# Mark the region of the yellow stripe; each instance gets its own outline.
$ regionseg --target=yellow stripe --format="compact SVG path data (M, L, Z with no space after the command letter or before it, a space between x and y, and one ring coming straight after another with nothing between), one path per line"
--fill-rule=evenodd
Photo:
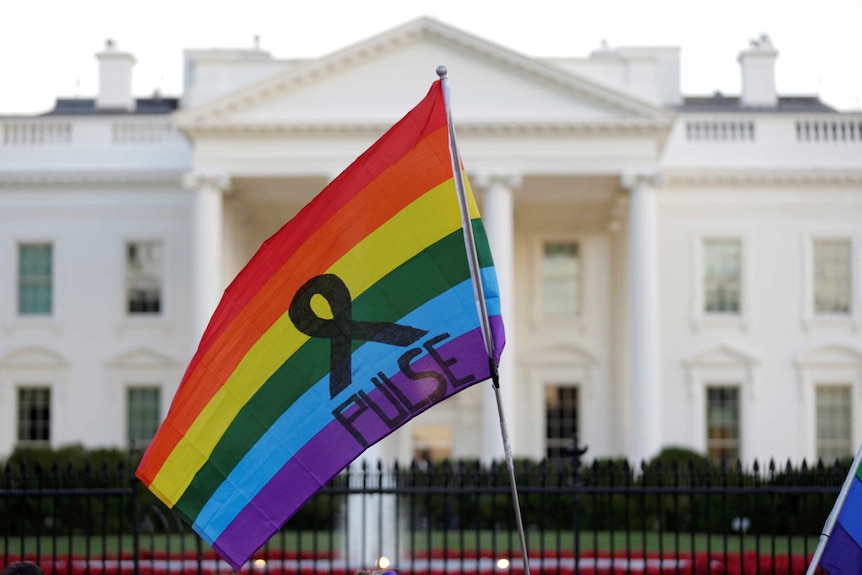
M162 500L171 502L170 507L178 501L240 410L275 371L310 338L296 330L286 312L267 330L242 359L236 369L204 408L168 457L151 484L150 489L159 493ZM460 218L453 180L451 179L426 193L364 239L325 272L337 275L344 281L354 299L391 271L424 249L460 227ZM478 210L468 186L471 218L479 217ZM197 369L208 369L202 363Z

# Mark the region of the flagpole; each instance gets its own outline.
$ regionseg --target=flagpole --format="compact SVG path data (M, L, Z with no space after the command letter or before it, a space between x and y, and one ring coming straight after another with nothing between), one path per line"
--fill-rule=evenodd
M454 178L459 204L470 272L473 283L475 297L481 323L483 338L488 355L493 387L495 395L504 449L521 549L525 575L530 575L528 555L517 490L513 458L501 396L497 363L493 356L494 344L481 278L481 274L463 178L450 107L450 93L447 76L447 67L440 65L436 71L441 80L448 126L450 153Z
M860 446L852 463L832 510L829 515L822 531L819 542L805 575L814 575L833 529L845 501L851 485L862 461L862 446Z

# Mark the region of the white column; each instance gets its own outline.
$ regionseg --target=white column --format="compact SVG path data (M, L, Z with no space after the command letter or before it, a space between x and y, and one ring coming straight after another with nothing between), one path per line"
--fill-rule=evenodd
M229 177L223 174L212 175L191 173L186 175L185 184L192 194L191 249L191 293L190 308L191 334L195 350L222 296L225 287L222 268L223 214L223 192L229 189L230 181Z
M658 280L658 265L655 193L654 187L658 185L660 179L655 175L637 174L624 176L622 184L629 190L628 272L630 368L631 434L630 454L636 464L657 454L661 447L661 423L662 393L659 338L660 334Z
M351 569L370 569L378 566L378 561L384 557L396 565L399 559L396 555L395 543L399 536L403 546L410 543L398 516L396 494L356 494L347 496L346 509L346 525L347 535L342 545L342 552L349 562ZM379 442L365 450L350 466L350 486L356 489L365 488L369 490L393 487L393 479L391 475L391 458L385 458L385 450ZM378 465L382 461L384 474L378 475Z
M482 218L493 256L500 292L502 317L506 327L506 344L499 367L501 400L512 451L516 452L515 448L519 415L516 411L515 376L515 359L516 355L514 298L515 294L513 261L514 257L514 189L521 185L521 177L516 175L480 175L476 180L476 184L483 189ZM487 461L504 459L503 442L498 409L495 394L489 383L482 394L482 458Z

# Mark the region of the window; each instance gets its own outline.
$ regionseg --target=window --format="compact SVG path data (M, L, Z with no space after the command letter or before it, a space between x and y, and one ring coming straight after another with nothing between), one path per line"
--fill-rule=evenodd
M579 246L576 242L545 242L543 250L542 283L542 289L543 311L545 315L577 315L580 311L580 269Z
M148 444L155 434L161 421L160 412L160 389L156 387L133 387L127 389L127 440L137 446Z
M155 241L131 242L127 244L126 267L127 310L129 314L159 314L162 310L161 302L162 296L162 247L161 242Z
M715 461L734 461L739 459L740 433L740 414L739 387L707 387L706 407L707 439L707 450L710 457Z
M447 425L437 424L426 424L415 428L413 432L413 444L414 460L418 461L433 462L437 462L449 459L451 455L453 440L453 433L451 427Z
M23 315L50 315L53 309L52 292L53 288L52 261L52 245L48 243L30 243L18 245L18 314Z
M571 447L574 437L578 430L578 419L579 411L578 388L572 385L562 386L545 386L546 434L546 455L548 459L558 459L568 457L567 449Z
M50 389L46 387L29 387L18 389L18 427L17 438L19 442L35 444L46 444L50 443L51 420Z
M817 457L827 463L831 463L835 460L853 455L853 447L851 437L851 386L825 385L816 386L816 447Z
M813 244L813 256L814 314L848 315L851 311L852 281L852 245L850 239L814 239Z
M742 250L741 241L734 239L709 239L703 241L704 291L704 312L711 314L739 314L741 310L741 282Z

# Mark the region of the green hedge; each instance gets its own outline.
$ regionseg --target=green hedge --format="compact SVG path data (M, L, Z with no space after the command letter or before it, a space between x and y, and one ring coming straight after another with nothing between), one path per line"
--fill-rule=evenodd
M712 463L706 456L681 448L668 448L655 458L634 469L623 459L597 459L578 469L577 479L572 461L544 462L517 460L515 468L522 517L525 525L548 530L656 530L698 533L733 533L733 518L748 519L747 534L818 535L851 462L851 458L828 466L793 468L786 466L759 467L757 471L736 466L725 467ZM412 493L401 496L406 518L414 528L452 529L456 528L515 529L515 519L507 470L503 463L484 468L476 461L459 461L414 466L399 473L399 484ZM461 491L455 494L446 493L454 487Z
M829 466L805 467L773 466L756 470L714 465L705 456L684 449L670 448L635 470L623 459L596 459L575 470L573 461L540 462L517 459L515 468L524 525L549 530L657 530L699 533L731 533L731 521L738 516L749 519L748 534L818 535L851 462L850 458ZM141 456L117 449L86 449L78 445L55 449L18 449L6 460L0 483L0 534L82 534L131 532L136 520L141 529L154 532L176 532L189 528L133 477ZM515 529L515 517L506 465L483 466L476 459L396 468L393 483L399 490L399 508L413 529ZM341 474L313 498L284 526L287 531L334 529L339 523L348 491L348 478ZM50 494L60 489L79 489L81 493Z
M140 529L159 533L188 531L189 527L133 476L142 454L116 449L86 449L78 444L58 448L17 448L5 462L0 480L0 535L16 535L111 534L132 532L136 518ZM337 520L341 494L322 493L309 501L291 520L285 529L330 529Z

